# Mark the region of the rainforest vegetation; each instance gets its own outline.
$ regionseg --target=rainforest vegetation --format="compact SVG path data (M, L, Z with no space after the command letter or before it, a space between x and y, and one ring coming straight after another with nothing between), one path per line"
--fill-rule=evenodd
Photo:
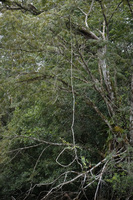
M133 57L132 53L133 47L133 0L127 0L26 0L1 0L0 3L0 200L133 200Z

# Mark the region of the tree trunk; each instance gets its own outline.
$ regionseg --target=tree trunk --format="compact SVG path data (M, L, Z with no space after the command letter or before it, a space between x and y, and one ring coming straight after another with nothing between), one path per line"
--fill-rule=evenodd
M114 116L115 112L114 111L113 104L112 104L114 101L114 94L111 83L110 78L109 68L108 67L106 61L106 54L107 48L105 45L104 47L98 50L98 57L99 61L98 66L99 64L99 70L100 68L103 78L103 82L101 79L101 83L102 82L105 84L108 98L108 102L106 102L110 116Z
M106 47L105 45L103 48L98 51L99 63L99 65L102 71L105 84L110 98L110 100L114 100L114 94L112 90L112 87L110 79L109 71L106 61L106 57L105 59L106 55L106 50L107 52Z

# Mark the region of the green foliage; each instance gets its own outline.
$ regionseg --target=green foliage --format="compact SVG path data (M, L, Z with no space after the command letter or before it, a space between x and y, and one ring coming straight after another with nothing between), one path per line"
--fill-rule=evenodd
M114 163L111 163L109 172L111 173L106 175L105 180L107 183L109 185L107 186L112 188L112 194L116 199L116 197L120 199L125 199L133 195L132 189L131 189L133 186L133 181L132 183L133 177L133 166L132 162L127 165L126 161L125 161L116 165L114 161Z
M84 173L103 159L108 155L108 164L102 178L105 184L98 194L98 198L115 199L127 198L133 195L131 189L132 188L133 170L132 161L130 153L127 155L131 160L127 160L125 155L118 161L114 159L113 154L120 151L129 152L130 126L129 122L131 93L130 88L130 79L132 71L131 61L132 57L132 19L128 4L124 1L120 3L118 0L112 1L95 1L90 11L92 1L56 0L45 0L39 1L33 0L32 4L41 10L41 14L36 16L29 12L22 10L2 10L0 17L0 48L1 52L0 57L0 147L0 199L10 199L12 195L17 199L24 199L30 187L33 187L33 191L29 194L28 199L41 199L51 187L55 187L59 184L72 179L77 174ZM93 176L88 173L86 180L79 179L69 185L62 187L62 191L71 191L76 193L77 191L81 194L79 198L85 200L84 192L86 193L89 198L93 199L97 185L96 179L98 173L102 172L103 162L98 168L94 169ZM99 50L101 50L106 46L107 48L106 54L102 56L101 60L105 60L109 73L110 82L114 95L114 100L110 99L110 94L102 71L99 66ZM82 194L81 184L85 180L85 185L95 180L94 184L87 188ZM74 123L75 145L73 144L72 129L72 121ZM88 17L87 22L89 27L85 27L85 17L84 13L88 13ZM99 39L92 39L89 31L93 32ZM62 174L68 171L73 173L68 173L65 179ZM103 39L102 35L105 31L106 40ZM114 112L113 116L110 110L111 105ZM75 162L72 162L75 157L75 151L77 155ZM22 5L27 5L27 1ZM104 19L106 28L104 29ZM108 122L112 128L111 131ZM72 95L72 87L74 92ZM65 165L69 167L61 167ZM49 184L53 181L53 185ZM107 196L104 191L107 191Z

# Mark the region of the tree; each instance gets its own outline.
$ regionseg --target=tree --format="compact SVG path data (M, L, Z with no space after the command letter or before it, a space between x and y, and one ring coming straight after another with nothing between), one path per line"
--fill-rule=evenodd
M132 184L131 180L133 172L131 153L132 153L132 133L133 127L132 120L133 116L132 93L132 58L131 54L132 46L132 6L130 1L73 1L55 1L42 1L42 5L39 1L33 1L33 5L24 2L16 1L7 1L2 3L1 28L1 66L5 66L1 70L2 79L1 84L2 92L1 92L3 108L1 110L2 137L1 146L8 153L3 157L11 161L9 165L1 171L3 184L1 185L3 198L8 190L8 199L11 195L17 198L31 198L34 193L39 199L71 197L72 198L87 199L88 195L95 199L103 198L107 199L116 198L129 198L133 195L131 190ZM20 179L15 181L15 185L4 191L6 182L5 173L13 179L18 175ZM19 188L22 192L22 196L14 195ZM10 170L16 168L16 172L11 175ZM102 180L106 183L100 188ZM43 154L47 151L47 159ZM6 161L2 160L2 167ZM23 167L26 173L21 172ZM8 150L6 143L10 144ZM54 172L51 178L51 170ZM106 195L103 191L109 191ZM30 158L34 156L34 161ZM120 181L122 189L119 187ZM43 172L44 166L46 173ZM31 168L27 168L30 164ZM72 194L68 193L70 190Z

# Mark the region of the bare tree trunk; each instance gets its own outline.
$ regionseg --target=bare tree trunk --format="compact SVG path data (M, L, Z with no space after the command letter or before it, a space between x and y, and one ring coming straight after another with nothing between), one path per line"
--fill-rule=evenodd
M99 70L100 68L103 77L103 81L100 82L103 82L105 84L107 93L108 95L108 105L107 103L108 111L109 109L111 115L113 116L115 113L112 105L114 104L112 104L114 101L114 94L111 83L110 78L109 67L107 66L106 59L106 52L107 50L105 45L104 47L98 50L98 57L99 61L98 66L99 64Z
M133 75L132 73L131 82L131 103L130 116L130 142L133 147Z
M98 50L98 54L99 64L98 62L99 68L103 77L103 80L101 80L101 83L104 82L108 96L108 100L109 100L107 105L109 112L110 110L110 115L112 115L112 117L115 113L113 108L112 103L114 103L114 93L112 87L112 85L110 79L110 75L109 68L107 64L106 57L107 49L107 45L104 45L103 47ZM106 36L106 28L107 30L106 24L107 26L106 20L106 16L105 19L103 22L103 31L101 32L103 40L104 41L108 41L108 36Z
M106 50L107 52L106 47L105 45L103 48L98 51L99 63L99 65L102 71L105 84L107 88L108 93L110 98L110 100L114 100L114 94L112 90L112 87L110 79L109 71L106 61L106 57L105 59L106 55Z

